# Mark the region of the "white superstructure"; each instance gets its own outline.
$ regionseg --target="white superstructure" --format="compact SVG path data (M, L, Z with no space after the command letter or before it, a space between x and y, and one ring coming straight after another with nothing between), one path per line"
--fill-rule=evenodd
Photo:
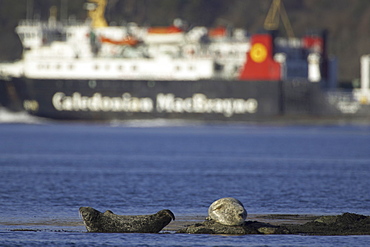
M360 87L361 88L354 90L354 95L356 100L360 102L361 104L370 105L370 54L366 54L361 57L361 70Z
M140 27L132 23L122 26L106 26L104 20L91 20L84 23L67 25L57 22L55 18L51 18L45 23L38 21L22 20L16 30L24 48L23 59L15 63L0 65L0 77L4 78L21 77L40 79L75 79L154 80L158 79L169 80L196 80L216 78L231 79L237 78L240 68L244 65L249 47L249 41L243 30L237 30L221 37L214 38L209 35L209 30L204 27L195 27L189 30L183 30L180 21L176 20L173 26L156 28L150 27ZM105 1L97 0L91 1L95 4L88 6L89 12L100 12L95 10L104 6ZM90 14L90 18L102 18Z

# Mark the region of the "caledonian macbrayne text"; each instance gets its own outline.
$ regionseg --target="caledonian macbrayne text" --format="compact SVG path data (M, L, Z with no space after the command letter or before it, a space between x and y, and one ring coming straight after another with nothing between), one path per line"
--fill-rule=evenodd
M235 98L208 98L205 94L197 93L185 98L177 97L171 93L160 93L156 95L155 99L148 97L134 97L129 93L125 93L120 97L112 97L104 96L100 93L96 93L91 96L82 96L79 92L75 92L70 96L69 96L62 92L58 92L53 95L52 103L56 110L61 111L90 111L97 112L101 111L106 112L133 112L150 113L156 111L160 113L217 113L222 114L226 117L230 117L235 114L256 113L258 108L258 103L256 99L252 98L247 99Z

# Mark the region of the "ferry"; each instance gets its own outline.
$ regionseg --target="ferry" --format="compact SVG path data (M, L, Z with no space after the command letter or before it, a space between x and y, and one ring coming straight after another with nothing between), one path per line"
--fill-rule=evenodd
M121 26L108 26L104 16L106 0L91 0L85 4L90 19L80 23L57 22L54 8L47 22L28 20L21 21L15 30L23 44L23 58L18 61L0 64L0 102L9 109L26 111L33 115L54 119L99 121L106 120L153 119L157 118L172 119L239 121L255 121L296 116L350 117L357 116L370 116L369 71L369 56L363 56L363 85L361 89L343 93L336 89L336 61L327 54L326 31L311 31L301 38L280 37L272 30L251 35L242 29L226 27L188 27L184 21L177 19L170 27L143 27L131 22Z

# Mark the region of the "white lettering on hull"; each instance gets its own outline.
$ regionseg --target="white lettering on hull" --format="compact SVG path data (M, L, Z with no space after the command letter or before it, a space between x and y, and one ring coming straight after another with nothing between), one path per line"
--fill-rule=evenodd
M80 93L76 92L69 96L62 92L56 92L52 99L52 103L57 111L90 111L97 112L101 111L106 112L136 112L149 113L155 110L160 113L215 113L222 114L226 117L230 117L235 114L256 113L258 108L258 104L257 100L252 98L248 99L228 98L216 98L210 99L205 95L199 93L187 98L183 98L177 97L173 94L163 94L161 93L156 96L156 105L154 108L154 102L151 98L145 97L144 98L134 97L129 93L125 93L120 97L111 97L103 96L99 93L96 93L90 97L81 95Z
M195 94L191 97L187 98L181 98L177 97L173 94L157 94L157 102L156 109L158 112L181 113L217 113L222 114L226 117L230 117L235 114L255 113L257 112L258 104L257 100L251 98L246 100L242 99L228 98L219 98L211 99L207 98L205 94Z
M149 98L142 98L132 97L129 93L125 93L120 97L104 97L99 93L95 93L92 97L82 96L77 92L73 93L72 96L66 96L63 92L58 92L54 94L52 99L52 103L56 110L61 111L90 111L97 112L101 111L106 112L152 112L154 107L153 100Z

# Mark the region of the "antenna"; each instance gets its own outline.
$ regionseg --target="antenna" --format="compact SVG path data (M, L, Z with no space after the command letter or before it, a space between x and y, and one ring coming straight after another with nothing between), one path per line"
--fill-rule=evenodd
M33 0L27 0L27 2L26 9L27 7L26 14L26 19L29 20L33 18Z
M60 13L60 21L62 21L62 22L67 20L68 18L68 0L61 0Z

